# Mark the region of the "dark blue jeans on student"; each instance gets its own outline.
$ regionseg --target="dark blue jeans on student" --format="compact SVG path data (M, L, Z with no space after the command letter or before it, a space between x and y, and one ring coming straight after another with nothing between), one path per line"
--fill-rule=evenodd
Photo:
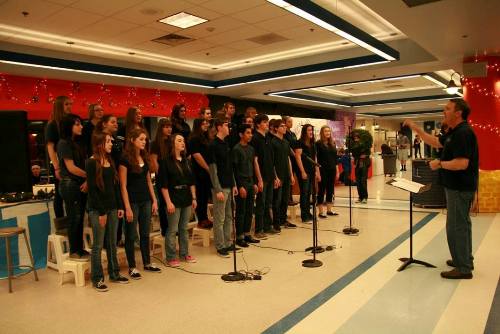
M120 275L119 271L120 269L117 258L116 240L118 216L117 215L117 210L112 210L106 213L107 219L104 227L99 224L99 212L91 209L88 214L89 220L92 227L93 236L93 240L91 256L91 279L94 285L95 284L104 278L101 260L101 254L104 245L106 251L108 266L108 274L111 280L116 280Z
M68 178L60 181L59 188L66 210L66 214L69 220L68 234L68 238L71 254L76 253L82 256L84 250L83 243L83 223L86 201L86 195L80 191L80 183Z
M287 211L289 198L289 194L291 189L291 178L285 178L281 180L281 187L274 189L273 198L273 227L278 228L286 222L287 216Z
M271 218L270 210L272 206L273 192L273 182L263 182L263 191L258 193L256 198L255 215L255 233L260 233L265 232L270 230L272 221Z
M131 222L124 221L125 241L125 249L129 268L136 268L135 253L135 242L137 239L137 225L139 225L139 241L142 258L143 266L146 266L150 264L150 237L151 213L152 205L151 201L144 201L146 202L134 203L130 203L133 214L133 221Z
M254 206L254 185L250 182L242 187L244 187L247 193L246 198L243 198L239 195L235 197L236 207L235 221L236 227L236 235L239 240L243 239L246 234L250 234L251 225Z
M311 209L311 198L312 184L314 177L314 172L312 175L308 174L308 178L305 180L300 177L299 179L300 197L301 219L304 221L312 218Z

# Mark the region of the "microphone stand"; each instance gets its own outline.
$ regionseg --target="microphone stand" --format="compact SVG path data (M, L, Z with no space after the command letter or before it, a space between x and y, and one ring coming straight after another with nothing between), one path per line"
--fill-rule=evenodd
M231 188L229 196L230 196L231 204L232 215L233 233L233 271L228 273L221 276L221 279L227 282L229 282L240 281L245 280L245 275L242 274L237 271L236 258L236 237L235 214L235 206L234 202L233 189Z
M351 151L352 141L351 137L352 131L352 126L350 125L348 129L348 136L349 140L347 146L347 150L349 158L349 167L350 165L348 177L349 183L349 227L347 227L343 229L343 233L349 235L356 235L359 231L359 229L355 228L352 227L352 192L351 167L352 169L351 162Z
M318 229L317 223L316 206L317 199L316 190L316 180L314 179L312 183L312 193L313 201L312 199L313 211L313 247L308 247L305 251L311 250L313 255L313 259L307 259L302 261L302 266L310 268L323 266L322 262L316 259L316 253L321 253L325 250L320 246L318 246L318 239L317 235ZM309 157L305 158L316 167L320 167L322 166Z

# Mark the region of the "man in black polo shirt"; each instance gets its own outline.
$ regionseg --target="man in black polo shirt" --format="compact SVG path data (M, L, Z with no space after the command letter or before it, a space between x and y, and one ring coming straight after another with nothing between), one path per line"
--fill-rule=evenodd
M284 137L288 142L291 148L295 147L297 140L296 134L292 131L293 125L293 118L289 116L283 116L282 118L284 121L287 129ZM289 156L290 154L290 158L292 169L292 174L298 175L300 177L299 171L293 150L291 150ZM293 188L292 185L289 194L289 205L293 206L298 204L298 202L294 201L293 202L292 191Z
M286 221L289 196L291 186L295 181L292 172L290 158L290 146L287 140L283 139L287 129L284 120L278 119L273 122L274 131L274 135L271 140L271 145L273 150L274 160L274 165L277 177L280 181L280 186L274 189L273 198L273 225L276 230L280 231L280 225L286 228L295 228L296 225Z
M272 205L273 191L276 179L273 163L274 158L270 140L266 133L269 127L269 120L267 115L263 114L257 114L254 120L255 130L251 143L254 148L258 167L255 172L258 180L258 193L256 198L255 219L255 236L258 240L266 238L266 233L271 234L276 234L280 232L271 226L272 222L271 218L270 211Z
M412 121L406 120L404 124L410 127L420 135L425 143L437 148L443 148L441 159L432 160L429 164L432 170L439 170L440 181L445 189L447 204L447 218L446 225L448 244L452 259L445 262L455 269L441 273L442 278L455 279L471 279L473 267L471 223L469 212L478 184L478 148L476 136L468 124L467 119L471 109L463 99L451 99L444 108L444 120L450 129L446 136L435 137L418 128Z
M210 177L212 184L213 209L214 221L213 227L214 231L214 240L218 255L222 257L229 257L228 251L232 249L231 241L232 225L232 210L231 203L233 194L236 195L237 191L235 186L230 155L230 149L228 143L224 140L229 134L228 120L225 118L217 118L214 122L217 134L209 146L208 164Z

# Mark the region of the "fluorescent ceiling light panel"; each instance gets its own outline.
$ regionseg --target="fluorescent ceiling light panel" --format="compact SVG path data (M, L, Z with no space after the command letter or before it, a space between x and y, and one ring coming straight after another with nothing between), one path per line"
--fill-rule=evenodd
M195 16L185 12L180 12L180 13L167 17L163 19L159 20L159 22L170 25L178 27L183 29L191 27L208 21L209 20L199 17Z
M348 40L368 50L373 53L378 55L389 61L393 61L399 59L399 53L385 44L339 17L311 1L295 0L266 0L269 2L311 22Z

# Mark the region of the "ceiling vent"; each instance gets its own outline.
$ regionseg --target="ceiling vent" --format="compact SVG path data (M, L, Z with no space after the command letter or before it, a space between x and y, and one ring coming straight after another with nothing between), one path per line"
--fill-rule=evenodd
M151 40L154 42L156 42L164 44L171 46L176 46L184 44L192 41L195 39L188 37L184 36L175 34L170 34Z
M442 0L401 0L409 7L415 7L431 3L440 1Z
M273 33L268 33L270 34L266 34L247 39L249 41L262 45L267 45L284 41L288 40L288 39L280 35Z

